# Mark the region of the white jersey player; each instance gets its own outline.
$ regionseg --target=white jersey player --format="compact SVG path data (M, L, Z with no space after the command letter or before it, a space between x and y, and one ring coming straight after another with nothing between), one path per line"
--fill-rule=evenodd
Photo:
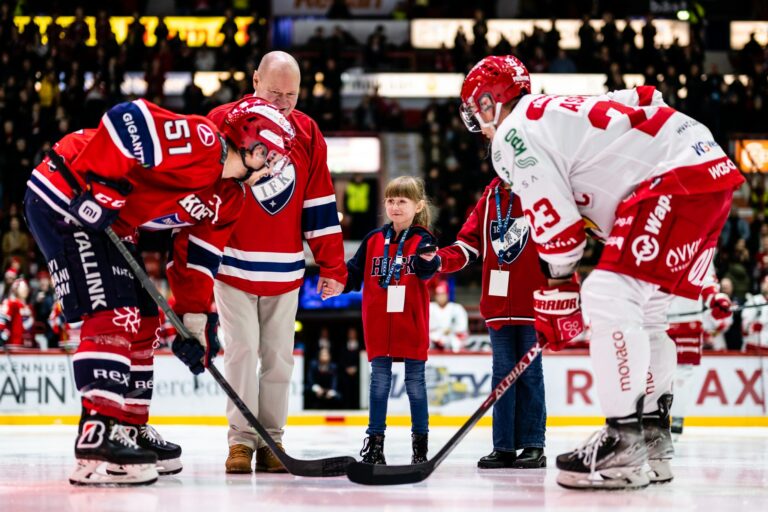
M592 325L590 349L597 391L607 425L574 451L558 456L558 483L568 488L638 488L673 479L668 465L673 453L669 425L670 390L675 364L675 345L666 333L666 313L672 294L697 299L722 227L728 215L733 190L744 182L736 167L717 144L707 127L665 105L652 86L597 96L530 95L530 78L524 65L513 56L485 58L468 73L462 88L462 117L470 130L481 132L492 141L491 152L495 171L519 195L550 284L534 293L535 325L541 339L557 351L582 331L581 298ZM585 229L606 244L599 263L580 289L573 276L585 247ZM726 295L716 293L705 297L706 304L727 314L730 304Z

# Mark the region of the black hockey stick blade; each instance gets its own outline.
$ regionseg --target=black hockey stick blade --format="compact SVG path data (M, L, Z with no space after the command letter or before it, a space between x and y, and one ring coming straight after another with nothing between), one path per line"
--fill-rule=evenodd
M252 426L274 454L291 474L298 476L311 477L327 477L344 475L348 465L355 462L354 457L344 456L312 460L301 460L293 458L280 449L265 428L261 425L238 395L215 366L211 364L208 368L209 373L219 384L235 405Z
M290 473L297 476L316 477L324 477L344 475L349 464L355 462L354 457L344 456L313 460L306 460L296 459L283 452L224 377L212 363L207 369L213 377L275 455ZM185 337L191 337L189 331L170 306L167 301L117 235L111 228L106 228L105 232L131 268L134 274L179 334Z
M347 477L353 482L365 485L397 485L421 482L430 476L439 465L453 450L500 397L510 388L541 352L547 342L540 338L535 345L525 354L506 377L492 390L483 403L433 458L424 463L412 465L376 465L357 462L349 465L347 469Z

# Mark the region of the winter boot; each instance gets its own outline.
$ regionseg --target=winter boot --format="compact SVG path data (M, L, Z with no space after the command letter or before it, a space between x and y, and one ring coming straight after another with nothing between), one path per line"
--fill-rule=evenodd
M494 469L511 468L516 459L516 452L514 451L509 452L505 451L494 450L490 454L483 457L477 463L478 468L485 469Z
M412 433L412 455L411 464L418 464L427 462L428 442L428 434L422 434Z
M514 461L511 467L515 468L530 469L542 468L546 467L546 459L543 448L535 447L525 447L520 454Z
M280 460L275 455L269 447L265 446L257 449L255 471L258 472L281 473L286 473L288 472ZM281 452L284 452L283 446L280 442L276 442L277 446Z
M649 475L651 483L665 483L674 479L671 471L670 462L674 455L674 450L670 427L670 418L669 414L673 398L671 394L663 394L658 401L659 410L643 415L642 425L648 456L648 463L651 469Z
M361 462L369 464L381 464L386 465L386 462L384 454L384 434L370 434L364 441L364 445L360 453L362 457Z
M606 425L575 450L558 456L556 462L557 467L560 471L557 478L558 485L572 489L640 489L649 485L650 479L645 467L648 458L645 440L640 419L642 408L642 398L640 398L636 413L625 417L606 418Z
M229 447L229 454L226 461L225 466L226 473L232 474L247 473L252 473L252 464L254 449L246 445L240 444L236 444Z
M150 485L157 480L158 474L156 467L157 456L154 452L140 447L126 430L125 426L114 418L87 412L81 419L78 436L75 446L75 456L78 464L68 479L72 485L125 486ZM106 469L113 465L123 468L123 474L114 474Z

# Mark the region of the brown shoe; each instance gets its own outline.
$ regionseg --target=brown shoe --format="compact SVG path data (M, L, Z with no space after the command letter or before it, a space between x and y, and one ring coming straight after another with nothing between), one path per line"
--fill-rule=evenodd
M258 448L256 452L256 463L255 468L256 472L287 473L287 470L280 461L268 447L264 446L265 447ZM278 442L277 445L280 450L284 451L282 444Z
M225 463L226 473L251 473L252 471L251 464L253 457L254 450L248 446L241 444L237 444L229 447L229 455Z

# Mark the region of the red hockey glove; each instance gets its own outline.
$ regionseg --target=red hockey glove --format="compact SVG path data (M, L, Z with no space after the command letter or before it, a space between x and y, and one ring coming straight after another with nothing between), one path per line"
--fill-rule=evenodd
M752 324L751 329L753 333L760 333L763 329L763 324L759 322L756 322Z
M711 316L716 320L726 319L732 316L732 310L731 312L732 303L730 298L725 293L720 292L714 293L704 296L704 305L709 308Z
M584 323L580 305L579 284L569 282L550 288L542 288L534 292L533 298L535 317L535 328L539 335L544 338L552 350L558 351L564 348L566 344L584 331Z

